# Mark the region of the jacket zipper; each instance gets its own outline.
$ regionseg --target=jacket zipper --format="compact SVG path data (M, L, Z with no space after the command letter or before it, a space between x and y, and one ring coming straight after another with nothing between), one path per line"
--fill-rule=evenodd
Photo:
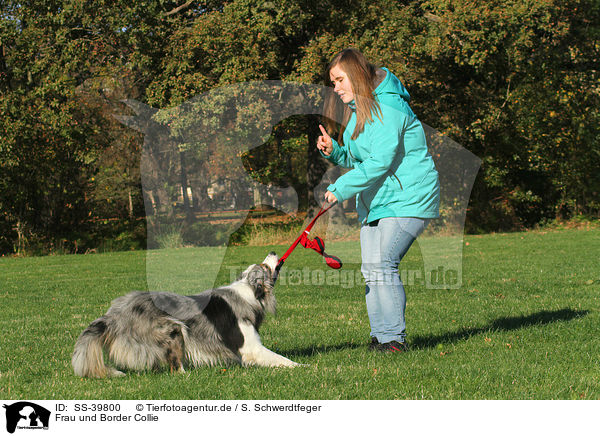
M392 173L392 176L397 180L399 184L401 189L403 190L403 188L402 184L399 179L395 173Z

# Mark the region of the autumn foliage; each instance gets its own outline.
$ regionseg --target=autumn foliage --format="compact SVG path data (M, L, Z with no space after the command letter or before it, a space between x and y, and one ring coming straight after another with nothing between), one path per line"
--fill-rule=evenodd
M467 221L468 231L486 231L524 228L555 219L583 215L596 218L600 212L600 72L600 4L594 0L555 0L478 2L467 0L345 0L325 2L312 0L153 1L137 2L114 0L80 1L1 1L0 8L0 253L23 251L30 244L50 245L67 240L70 252L91 249L97 241L98 222L109 218L132 226L145 216L138 163L143 136L118 122L113 115L127 113L123 99L135 99L155 108L168 109L217 87L246 81L279 80L324 84L323 69L332 55L348 45L361 49L373 62L389 68L402 79L412 96L411 104L420 119L480 157L483 163L473 189ZM312 178L307 176L316 160L312 146L316 131L315 118L290 118L277 126L268 144L247 157L246 169L259 181L294 185L303 208L309 206ZM206 190L211 177L227 176L206 172Z

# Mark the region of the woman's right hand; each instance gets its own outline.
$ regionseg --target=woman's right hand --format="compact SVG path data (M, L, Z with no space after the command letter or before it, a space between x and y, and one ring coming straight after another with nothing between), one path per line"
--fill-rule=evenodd
M333 149L332 139L331 138L323 126L319 125L322 135L318 137L317 142L317 147L321 152L327 156L329 156Z

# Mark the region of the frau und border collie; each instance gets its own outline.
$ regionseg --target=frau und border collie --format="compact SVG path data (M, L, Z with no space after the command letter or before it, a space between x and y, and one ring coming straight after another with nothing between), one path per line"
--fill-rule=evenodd
M173 371L184 372L184 367L235 363L246 365L294 367L298 364L264 347L261 342L258 330L267 312L275 313L276 301L273 293L274 279L278 258L272 251L262 263L249 266L233 284L194 295L186 296L164 292L132 292L114 300L106 314L94 321L82 332L75 345L72 362L75 373L82 377L105 377L125 375L120 371L104 364L103 350L118 368L132 370L158 369L166 365Z

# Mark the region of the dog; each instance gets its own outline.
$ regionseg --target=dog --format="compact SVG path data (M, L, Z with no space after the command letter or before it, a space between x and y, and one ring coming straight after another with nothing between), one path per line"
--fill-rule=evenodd
M81 334L76 342L72 358L72 365L77 376L97 378L123 376L123 372L104 364L103 350L118 368L137 371L158 369L168 366L172 372L185 372L185 367L236 363L244 366L291 367L300 365L262 346L258 331L266 313L276 313L276 301L273 290L278 260L276 253L271 252L262 263L249 266L234 283L194 295L186 296L164 292L132 292L114 300L105 315L92 322Z

